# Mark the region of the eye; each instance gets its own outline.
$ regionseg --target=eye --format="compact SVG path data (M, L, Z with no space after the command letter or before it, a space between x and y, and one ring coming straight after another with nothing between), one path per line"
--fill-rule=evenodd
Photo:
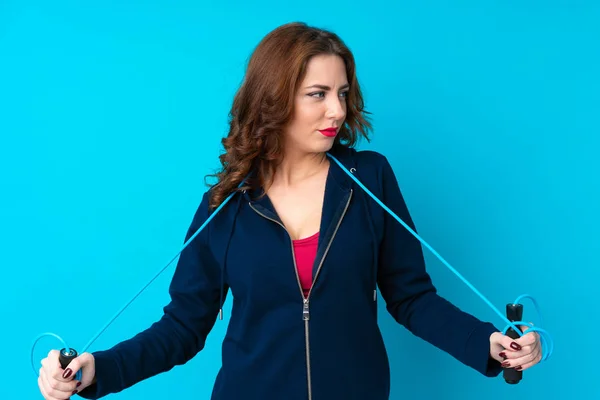
M340 92L340 95L345 98L349 97L348 96L349 91L342 91L344 92Z
M325 92L324 91L320 91L318 92L313 92L308 94L308 96L315 97L323 97L325 96Z

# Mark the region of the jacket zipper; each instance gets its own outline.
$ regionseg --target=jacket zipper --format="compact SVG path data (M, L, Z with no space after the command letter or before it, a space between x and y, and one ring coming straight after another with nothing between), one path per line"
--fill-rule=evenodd
M250 206L256 213L265 218L280 225L289 235L295 272L300 293L303 299L303 308L302 317L304 322L305 332L305 346L307 370L308 400L312 400L311 364L310 363L310 348L309 329L310 311L309 302L311 293L322 266L325 258L334 239L341 223L345 215L351 200L354 191L351 188L349 196L342 214L337 223L336 227L320 260L315 277L307 295L305 299L299 276L293 245L293 241L289 232L282 223L265 215L259 211L249 202Z

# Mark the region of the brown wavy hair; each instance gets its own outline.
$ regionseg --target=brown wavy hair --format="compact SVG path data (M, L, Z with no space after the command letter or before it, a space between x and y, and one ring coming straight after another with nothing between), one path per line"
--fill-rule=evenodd
M350 86L346 100L347 108L345 121L333 145L355 146L361 137L367 140L371 125L364 107L364 101L356 75L354 55L335 33L299 22L281 25L267 34L259 43L249 59L244 79L234 98L229 115L229 133L221 140L225 151L219 157L222 170L208 177L216 177L218 181L211 189L210 208L216 208L235 190L266 188L271 184L275 170L282 158L282 132L294 114L294 101L298 86L304 79L308 62L312 57L323 54L340 56L345 63L348 82ZM250 171L254 172L243 186L238 187Z

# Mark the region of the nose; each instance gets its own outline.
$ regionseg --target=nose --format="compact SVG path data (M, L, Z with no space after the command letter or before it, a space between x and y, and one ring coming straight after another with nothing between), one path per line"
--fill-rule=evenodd
M327 102L327 108L326 117L330 119L334 119L339 120L344 119L346 111L346 106L345 99L341 98L337 96L330 96Z

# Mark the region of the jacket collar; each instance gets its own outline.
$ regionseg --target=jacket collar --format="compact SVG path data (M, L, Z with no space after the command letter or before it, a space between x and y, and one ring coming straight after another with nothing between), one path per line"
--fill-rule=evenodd
M342 214L351 193L354 183L350 177L331 159L326 183L323 210L320 229L321 234L321 238L328 237L333 233ZM273 205L268 196L261 196L265 193L263 188L259 188L244 193L245 199L254 207L266 216L278 222L283 225L275 210ZM353 155L356 150L337 144L328 152L338 159L345 167L351 171L356 165Z

